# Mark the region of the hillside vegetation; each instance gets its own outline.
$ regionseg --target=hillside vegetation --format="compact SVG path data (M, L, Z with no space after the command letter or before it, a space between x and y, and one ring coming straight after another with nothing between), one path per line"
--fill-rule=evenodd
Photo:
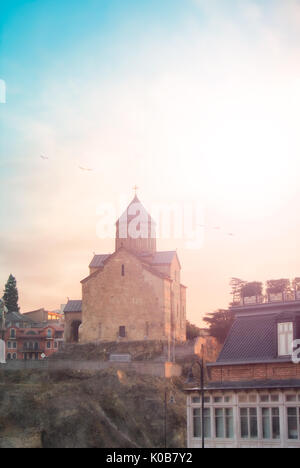
M16 371L0 370L0 448L57 448L119 448L150 447L157 448L164 447L164 407L165 389L167 389L168 401L172 393L175 398L175 403L168 402L167 421L168 447L184 447L186 442L186 402L183 390L183 380L178 378L171 381L162 378L138 375L111 368L105 371L93 372L67 371L54 371L50 372L31 370Z

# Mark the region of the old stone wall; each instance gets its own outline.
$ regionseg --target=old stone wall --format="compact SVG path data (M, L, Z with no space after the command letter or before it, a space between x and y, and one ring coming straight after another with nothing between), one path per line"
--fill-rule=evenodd
M131 362L127 363L123 362L97 361L84 361L62 360L27 361L23 361L10 361L6 364L0 364L0 369L13 370L35 369L54 370L66 370L93 371L104 370L110 368L115 368L126 371L133 371L139 374L149 375L166 378L177 377L181 376L181 366L177 364L171 363L154 362L150 361Z
M144 268L136 257L125 250L119 250L105 265L102 271L82 283L83 300L82 309L82 318L83 322L80 332L80 343L101 341L152 340L167 340L165 322L165 315L164 290L166 280L152 273ZM119 337L119 327L125 327L125 337ZM122 276L122 264L124 274Z

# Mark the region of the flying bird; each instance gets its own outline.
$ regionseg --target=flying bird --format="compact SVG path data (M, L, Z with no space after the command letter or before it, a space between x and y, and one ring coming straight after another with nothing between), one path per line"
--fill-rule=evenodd
M44 160L48 160L49 158L45 156L41 155L40 157Z
M83 171L93 171L93 169L89 168L84 168L86 167L79 166L79 169Z

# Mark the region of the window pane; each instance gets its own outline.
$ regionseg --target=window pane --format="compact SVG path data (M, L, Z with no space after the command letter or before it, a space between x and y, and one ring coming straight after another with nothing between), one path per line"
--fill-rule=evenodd
M222 397L218 396L219 397L214 397L214 402L217 403L222 403L223 399Z
M193 412L193 436L196 437L201 437L201 422L200 409L197 408L196 410L194 407Z
M260 401L263 402L268 402L269 400L269 395L261 395L260 397Z
M279 400L279 395L275 394L271 395L271 401L274 402L278 402Z
M258 432L257 413L257 409L255 408L250 408L250 436L252 439L256 439L258 436Z
M275 439L280 439L280 421L279 412L279 408L272 408L272 438Z
M263 438L265 439L269 439L271 438L270 417L270 409L268 408L263 408L262 410L262 414L263 432Z
M200 397L192 397L192 403L200 403Z
M289 402L296 402L296 395L294 395L290 394L292 395L287 395L286 397L286 401Z
M247 401L247 396L242 394L238 396L238 399L240 403L248 402Z
M225 420L226 438L233 438L234 434L233 423L233 409L231 408L226 408L225 411Z
M204 409L204 434L205 438L210 438L211 436L211 422L210 413L210 409Z
M247 438L249 437L248 424L248 410L247 408L243 408L241 409L240 410L240 417L241 433L241 437L243 438Z
M288 415L288 438L293 440L298 439L299 435L298 434L297 415L297 408L289 408L287 409Z
M215 418L216 436L218 438L224 438L224 418L223 409L215 409Z

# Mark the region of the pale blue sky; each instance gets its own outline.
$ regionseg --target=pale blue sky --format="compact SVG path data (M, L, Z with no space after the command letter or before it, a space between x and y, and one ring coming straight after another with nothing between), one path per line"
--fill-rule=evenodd
M221 226L220 232L207 229L203 248L195 252L186 251L180 240L160 241L159 248L168 250L178 247L183 268L183 281L188 287L188 313L191 320L197 323L205 312L227 305L230 276L240 276L247 280L264 280L273 277L300 275L299 222L295 214L300 194L298 176L300 169L299 114L300 98L300 0L44 0L30 1L2 0L0 7L0 77L7 83L7 103L0 105L0 215L2 222L0 237L0 289L11 272L18 278L22 310L40 307L54 308L67 297L80 297L79 281L84 277L93 251L103 253L113 250L113 240L103 241L96 236L97 210L101 201L114 202L121 196L130 202L133 184L141 186L140 197L147 207L156 202L196 202L202 206L207 226ZM91 174L80 171L78 165L93 167ZM228 237L228 232L235 232L235 238ZM46 155L50 160L42 160L39 155Z

